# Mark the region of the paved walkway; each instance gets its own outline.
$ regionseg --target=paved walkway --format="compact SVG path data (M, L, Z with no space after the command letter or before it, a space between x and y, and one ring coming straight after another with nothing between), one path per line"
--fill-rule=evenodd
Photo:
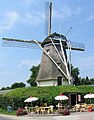
M2 116L15 120L94 120L94 112L77 112L75 113L70 113L72 114L68 116L54 115L32 115L32 114L24 116L18 116L20 117L14 116L0 115L1 116Z

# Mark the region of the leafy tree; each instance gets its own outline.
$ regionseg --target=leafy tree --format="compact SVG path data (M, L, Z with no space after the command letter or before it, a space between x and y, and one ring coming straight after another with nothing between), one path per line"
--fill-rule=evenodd
M87 76L85 77L87 78L81 78L80 81L80 85L87 85L91 84L91 82Z
M91 78L90 81L91 84L94 84L94 78Z
M91 83L89 79L87 75L86 77L86 84L91 84Z
M11 89L20 88L27 86L22 82L19 83L15 82L15 83L11 85Z
M86 79L85 78L81 78L80 81L80 85L86 85Z
M11 87L2 87L0 90L7 90L12 89L25 87L26 86L23 82L17 83L17 82L13 84L12 83Z
M80 84L79 77L78 78L79 74L79 70L80 71L78 67L76 68L74 68L71 64L71 75L73 76L74 80L75 80L73 84L78 85Z
M31 74L31 75L29 79L27 80L27 84L28 83L32 86L37 86L37 83L35 81L38 74L38 73L40 66L40 65L36 66L32 66L31 70L30 68Z
M8 90L12 88L9 87L2 87L0 90Z

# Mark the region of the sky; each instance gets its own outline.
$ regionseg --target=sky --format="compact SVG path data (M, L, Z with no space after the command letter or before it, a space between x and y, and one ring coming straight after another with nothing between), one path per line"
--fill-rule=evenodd
M5 37L29 40L35 39L39 41L43 41L46 38L47 34L45 34L45 0L0 0L0 88L10 86L14 83L17 82L23 82L28 86L27 82L26 82L29 78L31 74L30 69L33 65L37 65L40 64L42 51L38 49L27 48L15 47L6 47L2 46L2 38ZM71 26L73 27L67 36L67 39L71 40L71 41L80 43L84 43L85 47L85 51L84 52L80 51L72 51L72 63L74 67L78 67L80 71L80 77L84 77L88 76L90 78L94 78L94 30L93 32L94 26L94 0L52 0L53 4L52 21L52 33L55 32L65 35Z

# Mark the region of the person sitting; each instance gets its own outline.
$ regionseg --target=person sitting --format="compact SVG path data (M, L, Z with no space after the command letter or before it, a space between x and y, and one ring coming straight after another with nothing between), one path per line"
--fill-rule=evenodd
M41 114L45 114L45 108L43 107L41 107L40 112Z
M59 102L57 106L58 108L58 113L60 114L62 111L62 103Z

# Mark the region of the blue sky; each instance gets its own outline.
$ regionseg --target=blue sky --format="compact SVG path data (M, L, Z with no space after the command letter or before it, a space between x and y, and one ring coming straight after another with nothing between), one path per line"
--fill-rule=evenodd
M40 63L41 59L41 55L42 51L40 50L22 48L12 47L2 47L2 38L5 37L9 37L23 39L28 40L35 39L39 41L43 41L46 37L44 33L45 19L45 0L0 0L0 52L0 88L10 86L14 83L17 82L22 82L26 83L26 81L29 77L31 73L30 69L33 65L37 65ZM65 35L69 28L72 26L72 30L70 32L67 36L67 38L71 40L71 41L83 43L85 44L85 51L83 52L77 51L73 51L72 54L72 64L80 69L80 75L81 77L85 77L87 76L94 79L94 35L93 31L94 27L94 0L52 0L53 4L52 28L52 32L56 32L61 33Z

